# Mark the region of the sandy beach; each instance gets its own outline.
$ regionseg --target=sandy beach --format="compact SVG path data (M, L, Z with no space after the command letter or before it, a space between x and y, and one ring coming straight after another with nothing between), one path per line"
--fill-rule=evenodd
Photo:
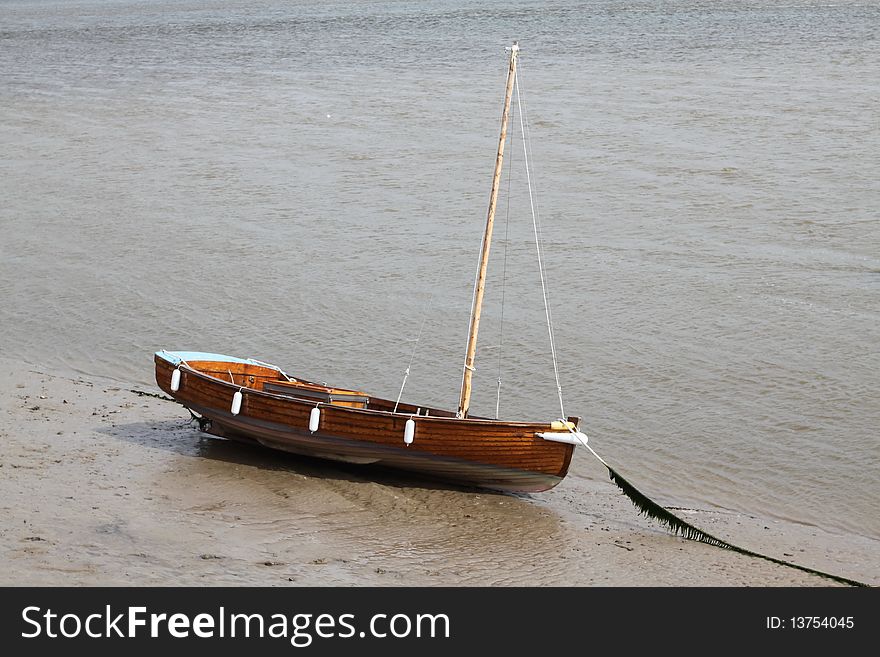
M397 475L303 459L200 435L183 407L155 397L156 389L128 389L117 383L59 376L3 359L0 477L0 549L4 564L0 585L269 585L359 585L792 586L834 586L835 582L797 570L675 537L642 516L606 477L600 465L579 468L590 477L571 476L550 493L520 496L451 488ZM679 509L681 516L719 537L752 550L874 585L880 584L876 544L841 539L816 527L784 523L715 510Z

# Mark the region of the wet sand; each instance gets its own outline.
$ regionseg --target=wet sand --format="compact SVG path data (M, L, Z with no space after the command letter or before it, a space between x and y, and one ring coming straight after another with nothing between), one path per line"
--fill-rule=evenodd
M188 422L188 411L171 402L140 394L112 382L50 375L14 361L0 359L4 372L0 386L0 496L1 585L335 585L816 586L835 586L835 582L801 571L672 536L655 523L640 516L597 463L577 468L588 476L570 476L551 492L520 496L450 488L403 476L299 458L207 437ZM680 509L681 516L721 538L752 550L875 585L880 584L877 540L828 533L822 529L717 510ZM581 450L576 459L593 459Z

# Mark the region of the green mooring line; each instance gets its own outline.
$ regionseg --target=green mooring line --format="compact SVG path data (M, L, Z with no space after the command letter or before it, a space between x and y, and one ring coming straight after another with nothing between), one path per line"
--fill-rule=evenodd
M664 525L675 534L679 534L688 539L697 541L750 556L759 558L852 586L865 587L870 585L858 581L831 574L811 568L762 554L739 547L715 537L685 521L651 500L603 461L612 480L634 504L639 511L647 517L652 518Z

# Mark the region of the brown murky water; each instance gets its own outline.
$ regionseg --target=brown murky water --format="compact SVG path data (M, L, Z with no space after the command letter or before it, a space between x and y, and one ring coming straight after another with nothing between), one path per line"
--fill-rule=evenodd
M663 503L733 511L832 531L842 543L879 539L880 226L877 24L876 4L811 2L585 3L301 3L152 2L6 2L0 42L0 277L2 354L66 373L112 378L123 386L152 386L151 352L159 348L208 350L269 360L298 375L395 397L419 327L428 313L405 396L431 405L455 406L475 267L492 166L504 72L504 45L518 37L522 46L521 81L529 116L567 414L580 414L597 450ZM466 498L434 488L397 498L356 475L310 484L307 472L291 481L272 470L240 468L280 518L259 528L265 537L293 532L284 517L307 518L313 498L333 494L340 503L332 515L298 523L304 540L320 544L320 527L335 524L373 551L382 544L359 519L363 512L430 516L463 506L495 523L547 524L547 536L571 505L587 505L599 469L581 452L568 479L536 506L508 497ZM493 414L499 352L503 366L502 416L527 418L558 417L527 213L519 190L512 197L503 345L499 345L502 245L496 244L478 362L474 412ZM462 544L479 546L485 530L463 523L411 546L413 562L435 563ZM163 476L202 480L205 504L213 504L211 469L227 448L210 443L203 457ZM512 189L523 188L515 150ZM514 538L500 558L516 559Z

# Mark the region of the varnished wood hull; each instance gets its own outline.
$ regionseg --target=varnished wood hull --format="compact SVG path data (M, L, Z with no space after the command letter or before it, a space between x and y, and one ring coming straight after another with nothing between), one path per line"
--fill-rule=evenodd
M551 431L551 423L504 422L486 419L457 419L453 413L437 409L420 409L402 403L393 413L393 402L364 395L363 409L331 398L327 401L295 396L325 389L345 399L361 399L346 392L303 382L287 383L277 369L250 361L214 355L159 352L155 356L157 385L181 404L210 421L205 430L214 435L251 442L292 453L353 463L374 464L403 470L446 481L506 491L535 492L553 488L567 473L574 446L541 438L537 434ZM411 445L404 442L406 422L411 418L415 424ZM313 408L321 409L317 430L309 431ZM292 390L289 396L263 390L264 386L273 390L287 386ZM233 413L234 395L241 391L239 412ZM180 376L176 391L172 389L172 376Z

